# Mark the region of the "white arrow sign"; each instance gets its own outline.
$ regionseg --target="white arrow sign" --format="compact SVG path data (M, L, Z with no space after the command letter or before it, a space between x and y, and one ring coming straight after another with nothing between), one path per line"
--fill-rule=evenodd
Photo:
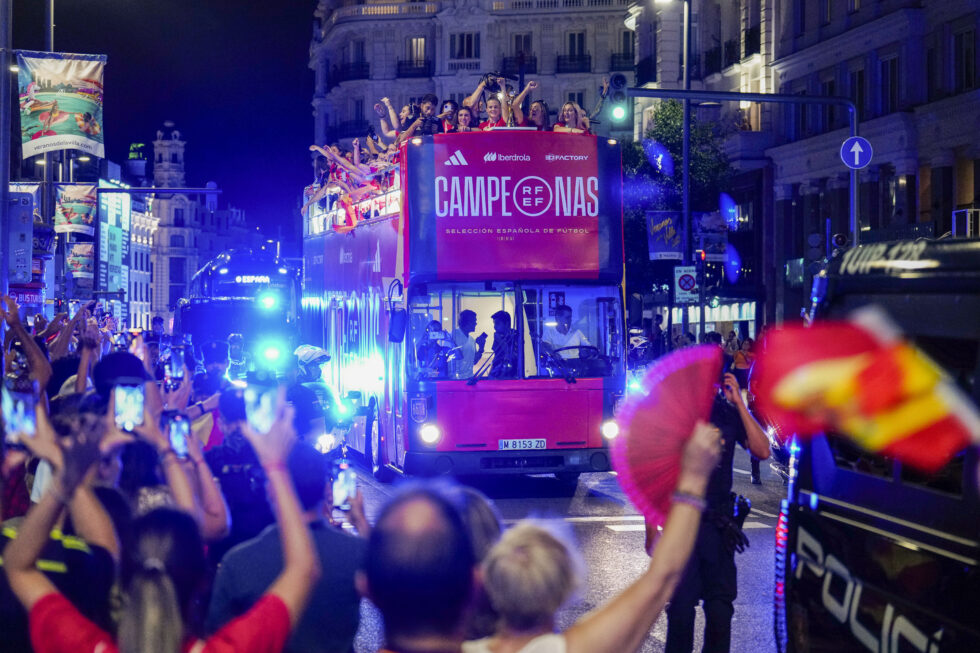
M860 156L864 151L859 142L855 141L849 151L854 155L854 163L855 167L860 166Z

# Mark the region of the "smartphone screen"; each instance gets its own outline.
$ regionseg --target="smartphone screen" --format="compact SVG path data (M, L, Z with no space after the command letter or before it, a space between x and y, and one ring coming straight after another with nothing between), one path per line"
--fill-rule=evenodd
M184 355L184 351L182 347L171 347L170 354L165 365L165 373L168 378L179 379L183 379L185 362Z
M356 485L356 475L347 462L341 462L338 467L332 487L333 501L334 507L343 510L350 510L350 501L355 495L357 490Z
M137 426L142 425L143 421L145 392L143 386L121 385L114 387L115 421L116 425L123 430L130 431Z
M252 428L261 433L267 433L271 428L275 420L277 393L277 388L255 385L250 385L244 391L244 397L247 419Z
M4 428L4 440L6 444L13 445L19 444L22 438L33 438L36 434L35 396L31 393L20 392L7 388L5 384L2 388L2 409Z
M188 448L187 441L190 436L190 421L184 416L180 414L174 414L168 418L167 426L170 445L173 449L178 457L185 458L188 456Z

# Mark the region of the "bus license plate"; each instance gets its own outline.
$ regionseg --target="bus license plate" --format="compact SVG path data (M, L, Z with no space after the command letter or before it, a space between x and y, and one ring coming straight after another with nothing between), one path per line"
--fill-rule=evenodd
M503 451L518 450L541 450L546 449L546 439L511 439L499 440L499 450Z

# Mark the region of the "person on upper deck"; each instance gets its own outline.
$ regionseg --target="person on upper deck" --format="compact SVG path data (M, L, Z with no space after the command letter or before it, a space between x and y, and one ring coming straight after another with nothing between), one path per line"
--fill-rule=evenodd
M562 105L559 115L559 119L553 127L553 131L566 133L589 134L589 125L585 113L577 103L573 101L569 101Z

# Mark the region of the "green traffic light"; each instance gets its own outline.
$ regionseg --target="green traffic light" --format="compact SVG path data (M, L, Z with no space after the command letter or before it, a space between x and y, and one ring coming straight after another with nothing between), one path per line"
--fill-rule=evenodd
M617 121L622 121L626 116L626 110L624 106L619 105L614 107L612 111L612 118Z

